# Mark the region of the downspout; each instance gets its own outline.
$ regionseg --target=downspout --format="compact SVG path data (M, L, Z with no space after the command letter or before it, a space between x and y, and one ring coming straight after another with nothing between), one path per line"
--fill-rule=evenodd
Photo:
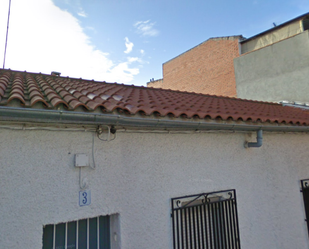
M257 142L245 142L245 148L256 147L261 147L262 145L263 136L262 136L263 134L261 129L257 130Z

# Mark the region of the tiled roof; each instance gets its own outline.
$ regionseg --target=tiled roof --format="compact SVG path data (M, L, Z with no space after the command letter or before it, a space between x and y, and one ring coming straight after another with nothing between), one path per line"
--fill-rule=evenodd
M132 115L138 114L147 115L151 115L175 118L180 117L202 119L206 118L236 121L264 122L284 124L303 125L309 125L309 111L298 108L283 106L279 104L246 100L234 98L159 89L141 87L70 78L40 74L13 71L1 69L0 72L0 106L16 106L25 108L39 108L55 110L62 108L72 111L101 112L104 113L115 112Z

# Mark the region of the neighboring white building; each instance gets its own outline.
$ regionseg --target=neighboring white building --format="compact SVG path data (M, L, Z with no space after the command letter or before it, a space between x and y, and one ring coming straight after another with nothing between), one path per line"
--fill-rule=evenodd
M247 99L276 102L284 101L293 102L309 103L308 93L309 87L308 83L309 71L308 67L309 57L309 12L303 15L240 42L241 51L242 55L234 59L234 65L236 81L237 97Z
M269 248L307 248L309 244L303 196L301 192L301 180L309 179L309 112L303 109L275 104L167 90L122 85L6 70L0 70L0 198L1 225L0 230L0 248L78 248L140 249L177 248L248 248L252 249ZM260 148L245 148L244 144L249 141ZM304 181L304 194L308 192Z

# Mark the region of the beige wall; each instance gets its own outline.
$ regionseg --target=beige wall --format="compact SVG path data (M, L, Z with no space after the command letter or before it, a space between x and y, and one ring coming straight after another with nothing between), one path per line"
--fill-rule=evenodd
M305 31L295 36L251 52L234 59L235 73L237 85L237 96L240 98L267 101L276 102L284 100L291 101L309 102L308 91L309 93L309 86L308 82L309 76L309 38L308 31Z
M302 24L302 20L299 20L294 22L280 28L279 28L257 37L241 43L241 52L242 54L258 49L288 38L297 34L301 33L303 30Z

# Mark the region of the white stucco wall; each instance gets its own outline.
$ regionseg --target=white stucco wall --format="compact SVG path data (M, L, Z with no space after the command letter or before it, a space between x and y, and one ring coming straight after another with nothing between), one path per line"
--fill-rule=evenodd
M240 133L177 134L145 134L119 133L114 141L110 142L95 141L95 150L96 170L83 169L82 175L87 177L92 196L91 206L79 207L78 203L79 181L79 170L73 166L75 153L87 153L91 156L92 134L87 132L39 131L15 131L0 129L0 212L1 216L0 235L0 248L42 248L43 225L64 222L103 215L119 213L121 248L125 249L140 248L154 249L172 248L172 231L170 214L171 208L170 201L172 197L229 189L236 189L241 242L242 248L258 249L263 248L305 248L309 245L299 180L309 178L309 134L274 134L264 133L263 146L259 148L244 149L243 144L247 135ZM256 135L252 134L252 142Z

